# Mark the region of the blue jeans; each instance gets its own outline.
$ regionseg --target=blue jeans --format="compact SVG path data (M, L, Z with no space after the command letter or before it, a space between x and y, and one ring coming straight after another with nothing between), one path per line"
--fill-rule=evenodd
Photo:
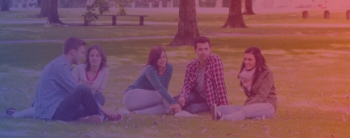
M186 102L184 107L182 108L183 110L188 112L192 114L194 114L202 112L209 112L209 108L206 99L199 94L198 92L194 91L193 91L189 93L189 96ZM181 96L179 95L173 98L176 100L179 100L177 99Z
M223 116L222 116L221 120L230 120L234 121L239 120L243 120L247 118L254 118L261 117L265 116L267 118L271 118L274 116L275 110L273 106L271 104L267 103L256 103L258 104L254 104L243 106L237 106L223 105L218 107L217 110L222 113Z
M91 89L84 85L79 85L78 87L74 89L71 93L66 96L64 100L60 103L52 119L54 120L69 121L73 121L79 119L79 118L94 115L101 115L101 112L97 102L96 101L91 91ZM80 106L83 106L84 110L79 110Z

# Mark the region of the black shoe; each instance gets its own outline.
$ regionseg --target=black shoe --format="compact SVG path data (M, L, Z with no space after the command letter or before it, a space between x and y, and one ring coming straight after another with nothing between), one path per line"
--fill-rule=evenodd
M8 108L6 111L6 115L8 116L12 116L17 110L14 108Z

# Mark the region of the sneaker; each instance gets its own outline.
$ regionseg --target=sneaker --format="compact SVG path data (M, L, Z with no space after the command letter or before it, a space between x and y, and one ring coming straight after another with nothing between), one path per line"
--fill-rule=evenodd
M98 124L102 122L103 120L101 116L97 115L91 115L93 116L89 116L81 118L78 119L79 122L89 123Z
M8 108L6 111L7 116L12 116L17 110L14 108Z

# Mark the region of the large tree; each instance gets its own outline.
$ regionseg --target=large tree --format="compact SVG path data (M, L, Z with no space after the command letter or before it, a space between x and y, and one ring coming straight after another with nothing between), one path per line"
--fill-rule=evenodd
M46 0L50 3L48 4L49 6L49 12L48 17L47 24L62 24L64 23L59 20L58 11L58 0Z
M42 0L41 2L40 0L40 5L41 9L40 14L39 12L38 17L48 17L49 13L49 0Z
M10 1L8 0L1 0L1 11L10 11L9 6Z
M228 17L226 23L221 27L226 28L245 28L246 26L244 22L242 13L241 8L241 0L232 0L230 1L229 12Z
M243 14L250 15L255 15L255 13L253 11L253 4L252 0L245 0L245 10Z
M179 13L178 30L177 35L176 33L174 40L168 45L173 46L178 46L189 45L193 45L194 41L194 39L200 36L199 31L197 25L196 9L195 0L179 0L180 4L179 5Z

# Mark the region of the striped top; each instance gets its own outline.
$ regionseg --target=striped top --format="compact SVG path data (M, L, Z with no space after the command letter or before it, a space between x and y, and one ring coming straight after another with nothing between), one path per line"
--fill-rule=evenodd
M107 82L109 73L109 69L108 67L104 67L103 69L97 72L96 76L90 76L89 80L94 82L91 88L91 89L93 93L98 92L99 92L103 93L106 87ZM87 75L86 68L86 64L81 64L74 67L74 68L72 72L74 77L78 83L79 84L83 84L88 80Z
M159 92L170 104L174 104L177 103L169 93L168 90L169 83L171 79L173 71L173 68L171 64L167 63L166 68L166 69L163 75L159 75L157 70L154 66L148 65L146 66L138 78L133 84L129 86L125 92L129 91L127 90L138 89L155 90Z
M71 66L66 57L63 55L58 57L45 66L40 77L38 84L34 103L35 113L34 118L47 119L51 120L57 108L63 99L71 92L77 87L77 83L72 74Z

